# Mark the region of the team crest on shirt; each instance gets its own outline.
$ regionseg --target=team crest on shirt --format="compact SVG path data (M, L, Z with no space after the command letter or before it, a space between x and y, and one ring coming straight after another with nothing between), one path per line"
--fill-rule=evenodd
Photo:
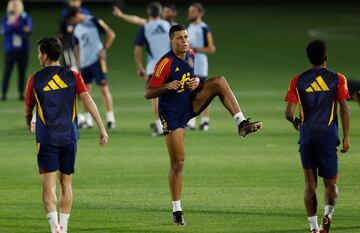
M193 60L191 56L188 60L188 63L190 67L193 67Z

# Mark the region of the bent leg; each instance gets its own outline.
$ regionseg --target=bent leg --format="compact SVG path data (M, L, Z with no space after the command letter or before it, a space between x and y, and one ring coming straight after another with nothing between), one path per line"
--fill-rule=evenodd
M324 180L325 190L324 195L325 207L328 206L330 207L326 207L330 210L325 210L325 215L329 215L328 214L332 215L333 209L335 206L338 195L338 188L335 179L325 179L324 177L323 182Z
M204 111L212 101L214 97L218 96L222 103L225 108L230 112L232 116L241 111L238 103L233 93L226 80L222 75L217 77L211 78L205 81L201 89L196 95L192 102L193 110L198 114Z
M165 138L167 145L170 161L169 183L171 195L173 201L177 201L181 199L182 181L182 173L184 162L185 153L184 152L184 128L179 128L167 134Z

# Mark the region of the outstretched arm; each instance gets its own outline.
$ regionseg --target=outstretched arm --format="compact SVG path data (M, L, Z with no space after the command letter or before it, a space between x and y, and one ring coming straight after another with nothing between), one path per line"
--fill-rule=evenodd
M350 114L349 107L346 101L344 100L340 101L339 100L340 109L340 113L342 126L343 132L343 141L342 139L343 144L343 148L341 151L342 153L346 153L349 149L350 146L349 141L349 137L350 119Z
M202 53L209 54L215 53L216 49L216 48L213 41L212 33L209 31L206 33L207 43L208 41L207 46L200 48L193 48L194 52L198 52Z
M113 15L124 20L125 21L129 23L137 25L142 26L146 24L147 20L138 16L134 15L129 15L124 13L116 6L114 6L113 11Z
M100 145L104 146L108 141L108 137L107 133L103 124L99 113L96 105L88 92L82 92L80 95L80 97L83 102L85 106L88 110L96 122L99 129L99 141Z
M144 92L144 96L146 99L150 99L159 97L162 94L168 91L172 90L176 90L181 87L181 81L177 80L175 80L169 83L165 83L162 85L158 87L152 87L148 86L145 90Z
M146 80L147 80L146 72L143 65L142 60L142 47L137 45L135 45L134 50L134 63L135 61L136 71L138 75L139 75L141 79Z

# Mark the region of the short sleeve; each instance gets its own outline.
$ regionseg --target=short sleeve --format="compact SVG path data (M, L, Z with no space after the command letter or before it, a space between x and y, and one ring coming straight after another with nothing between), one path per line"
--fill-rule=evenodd
M154 72L151 78L149 83L149 87L159 87L169 78L170 74L170 70L172 61L171 58L162 58L157 64L154 70Z
M346 100L350 99L349 90L348 91L347 81L345 76L339 73L337 73L339 80L337 91L337 100L340 101Z
M135 39L134 44L135 45L143 47L144 46L146 42L145 33L145 28L143 25L139 30Z
M298 103L298 98L296 88L297 81L299 77L300 76L295 76L295 77L291 79L287 93L285 99L286 102L290 102L296 104Z
M31 76L28 80L26 90L25 105L30 108L34 107L36 103L36 101L34 91L34 76Z
M76 90L76 94L79 95L84 92L88 92L87 88L84 82L82 77L78 72L72 71L74 76L76 80L75 79Z

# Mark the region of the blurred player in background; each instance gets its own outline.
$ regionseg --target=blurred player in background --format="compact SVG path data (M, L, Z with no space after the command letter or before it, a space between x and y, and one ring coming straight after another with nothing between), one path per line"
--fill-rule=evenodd
M2 84L2 95L1 97L2 101L6 101L10 77L15 64L16 62L18 66L18 84L19 100L24 100L24 91L26 71L27 67L30 48L29 39L32 29L32 22L31 18L24 10L24 6L22 0L9 0L7 5L6 14L2 19L1 24L1 32L4 36L3 44L3 48L5 53L5 58L3 62L4 66L4 70Z
M349 96L346 79L342 74L333 72L327 68L327 55L325 42L321 40L315 40L308 44L307 49L307 55L312 66L309 70L291 79L288 91L286 97L287 105L285 113L286 118L293 124L294 128L300 131L300 140L299 138L301 160L304 169L305 187L304 200L310 226L311 233L328 233L330 228L333 213L338 195L338 189L336 184L338 172L338 167L337 146L340 144L338 134L337 104L340 105L340 113L343 132L343 146L342 153L348 152L349 146L349 138L350 116L347 100ZM325 189L325 210L320 229L317 219L317 197L316 192L318 175L323 178ZM300 118L294 117L295 108L299 102Z
M214 53L216 49L213 41L213 37L210 29L206 23L202 19L205 13L205 10L202 4L198 3L192 3L188 10L188 19L190 23L188 30L190 42L190 46L195 53L195 62L194 75L200 77L202 82L206 80L208 76L208 60L207 55ZM202 118L200 124L200 130L205 131L209 131L209 107L203 111ZM195 129L196 125L195 117L189 121L188 126L189 129Z
M61 11L61 15L59 33L59 38L61 39L63 46L63 55L65 63L67 67L72 69L73 70L78 70L76 59L75 55L74 48L76 45L75 39L73 33L74 25L69 24L69 23L67 19L68 9L71 7L75 7L80 8L80 11L85 15L90 15L89 9L82 7L81 8L82 0L68 0L67 4L68 4L66 8L65 8Z
M172 197L173 213L173 220L174 224L185 225L181 204L182 174L185 156L184 147L184 128L189 120L203 112L215 97L219 97L223 105L233 117L238 127L239 135L244 137L248 134L256 131L261 128L262 122L251 122L245 118L241 111L237 101L224 77L220 76L209 79L201 83L199 77L194 76L194 53L190 51L189 38L186 27L182 25L175 25L170 28L169 34L172 50L162 57L157 64L153 74L144 93L146 99L159 97L159 113L163 127L170 160L169 184Z
M45 67L30 77L28 81L26 94L25 115L26 122L29 130L34 106L37 105L36 137L38 166L42 179L43 192L42 196L44 208L46 210L52 233L66 233L73 199L71 182L74 171L74 167L77 147L78 134L77 121L77 96L79 96L95 120L99 128L99 139L101 145L106 145L108 137L95 104L90 95L79 73L64 68L60 66L59 59L62 50L60 40L56 38L43 38L38 43L38 57L40 65ZM58 222L57 209L56 186L58 178L61 186L60 199L60 222Z
M147 80L151 78L153 74L155 66L158 60L166 53L170 50L170 44L168 36L168 32L170 28L170 24L166 21L160 18L162 11L162 7L160 3L156 2L151 2L147 8L148 19L144 25L140 29L136 37L134 44L134 57L136 68L137 73L143 80ZM155 122L151 126L153 129L152 136L159 136L163 134L163 127L160 119L158 113L158 99L154 98L152 101L154 114L155 118ZM142 54L144 45L146 46L147 52L147 62L146 69L144 68L142 60Z
M349 80L348 82L348 86L349 90L350 98L351 99L359 104L360 107L360 81L354 80Z
M68 8L68 18L70 24L75 25L73 33L78 45L75 50L77 55L79 66L86 85L89 91L91 91L93 79L99 87L102 98L105 105L107 122L107 127L110 129L115 128L115 119L113 107L113 100L110 91L107 78L106 52L112 44L115 38L115 33L105 22L90 15L86 15L81 12L80 8L74 7ZM84 115L86 119L86 124L84 127L92 128L93 124L91 116L85 106L86 113ZM105 33L104 43L100 35Z

